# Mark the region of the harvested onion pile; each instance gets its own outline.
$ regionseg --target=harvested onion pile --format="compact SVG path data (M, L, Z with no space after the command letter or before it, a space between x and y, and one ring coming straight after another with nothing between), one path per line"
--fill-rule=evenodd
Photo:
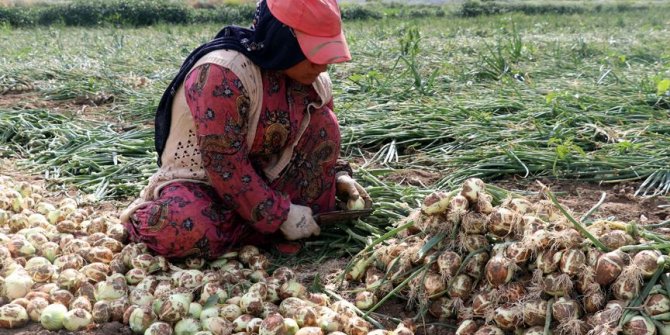
M127 324L135 334L162 335L176 334L221 335L233 334L290 335L346 334L351 335L410 335L414 332L401 323L394 331L376 329L358 314L354 305L343 300L334 302L325 294L309 293L289 268L278 268L271 275L267 273L268 258L253 246L247 246L211 262L192 258L177 266L170 264L164 257L151 255L143 244L125 244L126 232L115 216L98 213L79 207L76 201L66 198L56 205L43 201L42 190L28 183L17 183L0 176L0 328L18 328L31 321L39 323L48 330L66 329L72 331L95 328L95 324L117 321Z
M380 300L393 294L400 295L441 321L457 327L456 334L545 334L550 333L574 335L593 334L654 334L658 332L668 334L670 317L670 280L664 270L665 258L660 251L670 249L669 241L633 225L619 222L598 221L585 228L574 220L553 198L532 202L522 197L508 198L495 208L482 180L471 178L459 189L452 192L436 192L425 199L422 208L415 211L398 226L407 228L392 238L376 241L352 261L344 274L347 281L361 281L365 283L365 291L357 292L356 303L359 308L374 310Z

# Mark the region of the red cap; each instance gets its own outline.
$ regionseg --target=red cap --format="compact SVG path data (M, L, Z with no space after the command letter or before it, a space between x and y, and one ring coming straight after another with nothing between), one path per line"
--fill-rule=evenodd
M316 64L329 64L349 61L351 57L342 28L340 13L336 0L266 0L270 11L279 21L294 29L300 47L307 59Z

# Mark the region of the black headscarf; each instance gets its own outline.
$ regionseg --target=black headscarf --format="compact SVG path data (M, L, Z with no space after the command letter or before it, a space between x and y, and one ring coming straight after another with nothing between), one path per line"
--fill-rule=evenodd
M158 154L158 166L162 165L161 158L169 133L171 122L171 109L173 100L178 88L183 82L186 76L196 62L202 57L210 52L221 49L234 50L242 53L261 69L272 70L281 70L289 68L306 58L302 52L293 31L274 17L268 8L265 0L261 0L258 4L252 25L249 29L236 26L226 26L216 35L214 39L198 47L185 59L178 73L165 91L158 106L155 117L155 147Z

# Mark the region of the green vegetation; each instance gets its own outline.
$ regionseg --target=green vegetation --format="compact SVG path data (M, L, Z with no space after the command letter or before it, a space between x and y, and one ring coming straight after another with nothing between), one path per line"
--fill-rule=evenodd
M370 235L380 235L391 221L403 216L432 188L452 188L471 175L490 181L499 178L553 178L605 182L636 180L642 185L640 192L665 193L670 187L670 120L670 50L667 46L670 23L667 6L654 5L649 8L619 12L587 11L579 15L554 14L532 15L512 13L473 17L433 16L430 20L383 17L375 21L347 20L345 27L355 61L331 67L337 111L342 126L343 155L358 163L358 177L366 183L378 204L375 216L348 230L347 238L364 241ZM219 31L221 24L161 25L147 27L105 26L86 28L63 26L15 28L10 25L0 26L0 90L3 94L0 105L0 156L18 158L21 167L48 176L55 187L67 181L102 197L135 197L155 164L151 123L160 95L187 53ZM435 184L420 185L420 181L402 182L403 172L416 169L440 173L441 179Z

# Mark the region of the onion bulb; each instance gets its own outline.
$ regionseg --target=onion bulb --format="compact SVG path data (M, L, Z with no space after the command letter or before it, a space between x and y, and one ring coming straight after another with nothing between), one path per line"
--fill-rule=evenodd
M65 313L63 320L63 327L70 331L75 331L83 329L87 327L92 321L92 315L87 311L83 309L79 308L75 308Z
M11 300L23 297L30 291L34 283L32 278L30 276L25 270L21 269L17 269L5 278L5 282L4 284L7 298Z
M212 317L201 321L202 326L203 330L209 331L214 334L232 334L234 326L231 322L221 317Z
M624 335L652 335L656 334L656 328L653 322L649 319L643 316L636 315L623 325L622 331Z
M473 335L478 330L479 326L474 320L469 319L462 322L461 322L455 332L455 335Z
M47 299L40 297L35 297L29 301L28 305L27 305L26 309L31 320L35 322L39 322L42 313L45 308L49 305L49 301Z
M145 330L144 335L172 335L173 333L173 329L169 323L163 322L158 321L153 323Z
M15 303L11 303L0 307L0 328L14 328L21 327L27 323L30 319L26 310L23 306Z
M283 335L286 331L285 323L284 322L284 318L280 314L276 313L270 315L264 319L260 325L259 330L259 335Z
M200 322L192 318L185 318L180 320L176 323L174 327L174 331L175 335L182 335L193 334L201 330Z
M63 322L65 314L68 310L64 305L57 303L49 305L42 311L40 318L40 322L43 328L54 331L58 330L63 328Z

